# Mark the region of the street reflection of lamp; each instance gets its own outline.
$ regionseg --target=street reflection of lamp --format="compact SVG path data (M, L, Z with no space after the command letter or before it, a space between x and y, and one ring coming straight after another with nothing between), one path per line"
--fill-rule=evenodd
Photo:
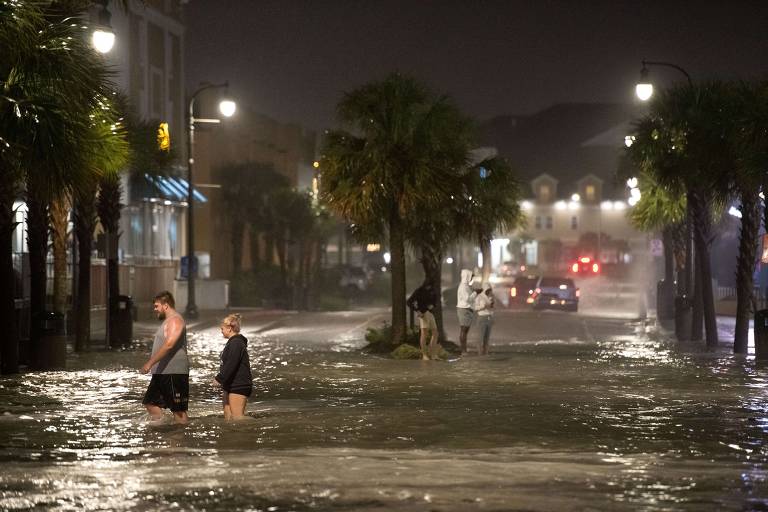
M99 5L98 21L92 34L92 46L100 53L105 54L110 52L114 46L115 40L115 34L111 25L111 14L107 8L108 0L99 0L95 2Z
M189 101L187 121L188 125L188 154L187 221L187 302L185 312L185 317L192 319L198 318L199 314L196 304L195 285L195 273L197 269L195 264L194 249L194 185L193 176L194 154L194 136L195 124L202 123L219 124L221 119L194 118L194 105L196 97L204 90L228 88L228 81L220 84L205 84L198 88L191 96ZM222 98L219 104L219 112L226 117L231 117L236 112L236 105L234 101L228 98Z
M689 85L692 85L692 81L690 75L680 66L668 62L656 61L650 61L642 60L642 68L640 72L640 78L636 85L635 91L638 98L642 101L646 101L650 99L653 94L654 90L653 84L650 80L648 66L658 66L669 67L677 70L686 76Z

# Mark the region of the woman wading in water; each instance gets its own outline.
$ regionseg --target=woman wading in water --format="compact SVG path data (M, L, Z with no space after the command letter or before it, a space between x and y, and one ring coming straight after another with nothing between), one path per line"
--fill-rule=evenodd
M221 354L221 362L219 372L214 379L214 384L223 388L223 407L225 420L244 418L247 401L252 392L252 377L247 347L248 340L240 334L241 322L241 314L230 314L222 321L221 328L222 337L229 338Z

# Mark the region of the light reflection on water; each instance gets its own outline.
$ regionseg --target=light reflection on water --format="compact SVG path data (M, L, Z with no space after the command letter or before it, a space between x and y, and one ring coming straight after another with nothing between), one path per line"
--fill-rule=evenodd
M0 509L29 507L94 510L231 509L248 507L265 510L345 509L460 510L515 508L530 510L584 509L605 510L736 510L768 506L765 441L768 430L768 375L765 368L730 355L684 352L632 325L619 324L613 333L594 325L585 338L502 344L495 354L445 363L400 362L340 349L339 345L359 346L359 340L346 335L328 350L251 333L249 349L257 380L248 420L224 424L217 395L210 385L224 341L212 328L190 337L192 420L188 426L147 424L140 402L149 378L134 371L146 357L144 350L87 354L72 363L73 371L24 375L0 380L0 464Z

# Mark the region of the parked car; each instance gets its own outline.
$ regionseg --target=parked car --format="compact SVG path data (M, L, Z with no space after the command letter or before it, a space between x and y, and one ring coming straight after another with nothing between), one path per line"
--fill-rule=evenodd
M369 287L371 283L371 280L369 276L362 267L352 266L341 267L341 275L339 283L339 286L354 292L365 292Z
M577 311L580 297L580 291L575 285L573 279L567 278L542 276L537 282L533 295L533 305L534 309L543 309L547 308L556 309L563 309L571 311Z
M509 289L509 295L508 300L510 305L517 304L532 304L534 291L540 276L528 274L526 275L518 275Z

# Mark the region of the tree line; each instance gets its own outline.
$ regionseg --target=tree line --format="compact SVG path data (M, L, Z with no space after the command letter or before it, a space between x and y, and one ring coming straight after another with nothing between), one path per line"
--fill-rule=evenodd
M689 307L693 308L689 326L681 335L696 340L705 336L708 348L717 346L718 340L709 249L715 237L713 226L732 202L738 201L741 216L736 275L737 306L734 353L747 353L750 312L756 308L753 277L758 256L760 222L768 228L768 214L763 195L768 189L768 82L755 83L712 81L707 83L679 85L662 91L652 99L648 114L636 121L628 156L637 171L641 197L631 214L631 220L639 229L662 232L665 253L665 284L661 289L660 316L685 315Z
M16 280L12 257L16 199L23 198L27 208L27 240L30 270L30 363L33 368L41 366L41 341L47 308L46 302L47 260L50 248L54 263L53 311L63 312L67 304L66 265L68 218L72 219L77 252L78 280L73 284L76 351L87 348L90 341L90 282L93 239L97 224L101 224L109 244L116 247L121 209L121 184L119 172L127 168L144 172L167 173L174 158L173 153L160 151L155 140L156 126L133 115L126 99L117 92L106 64L89 44L86 10L92 2L86 0L19 2L0 0L0 137L0 305L0 320L5 331L0 346L0 373L13 373L19 370L19 334L16 328L15 290ZM119 291L117 256L108 254L107 268L109 287L108 307L114 309Z

